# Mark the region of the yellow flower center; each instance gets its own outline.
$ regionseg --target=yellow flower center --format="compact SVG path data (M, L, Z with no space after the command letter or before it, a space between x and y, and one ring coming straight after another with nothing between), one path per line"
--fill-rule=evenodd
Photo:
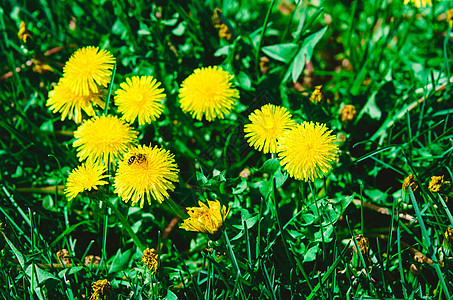
M136 99L137 102L140 102L144 100L144 98L143 94L139 93L138 92Z
M264 114L263 121L263 127L266 129L274 129L275 125L275 121L274 120L270 114Z

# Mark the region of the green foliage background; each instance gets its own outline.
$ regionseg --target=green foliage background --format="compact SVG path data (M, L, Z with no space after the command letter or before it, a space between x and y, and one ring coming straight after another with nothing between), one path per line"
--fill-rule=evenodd
M0 256L0 293L4 299L83 299L91 295L91 282L106 278L112 283L111 299L299 299L370 298L447 299L453 294L450 245L443 239L446 228L453 225L450 187L435 195L427 189L431 176L445 175L445 180L452 181L452 63L451 32L444 13L453 7L450 1L433 1L433 7L417 8L400 0L291 2L255 0L239 1L41 1L4 1L0 9L1 48L0 137L1 180L0 219L3 223ZM45 106L49 92L62 74L63 65L77 48L93 45L109 50L117 59L117 70L112 89L132 75L151 75L161 82L167 96L163 115L154 123L137 127L141 145L159 145L173 153L181 171L178 185L170 197L182 208L196 205L200 199L216 199L232 208L223 230L215 237L180 230L174 210L165 202L139 208L126 205L110 191L110 202L119 209L144 245L160 250L160 265L157 273L151 276L141 262L141 254L122 223L108 207L84 196L68 202L58 187L64 185L69 172L78 165L72 133L78 127L70 120L62 121ZM244 139L243 127L249 114L267 102L288 108L297 121L323 122L338 136L341 154L332 172L310 184L293 180L280 168L278 160L251 149ZM180 110L178 99L179 86L197 67L218 65L234 75L234 83L240 92L240 99L230 116L213 122L197 122ZM233 38L221 39L212 19L215 8L221 8L221 21L228 26ZM353 104L359 114L353 123L342 122L338 111L346 104ZM369 239L370 253L366 255L352 250L360 233ZM317 105L308 100L316 85L322 85L328 100ZM20 21L24 20L34 38L25 44L17 38ZM416 191L403 192L402 181L412 172L420 186ZM69 249L72 266L59 266L55 253L62 248ZM49 64L55 72L36 73L30 64L33 58ZM100 255L100 266L82 264L85 255ZM269 73L262 74L259 63L263 55L269 58ZM238 176L246 168L252 174L246 178ZM110 114L117 113L112 104Z

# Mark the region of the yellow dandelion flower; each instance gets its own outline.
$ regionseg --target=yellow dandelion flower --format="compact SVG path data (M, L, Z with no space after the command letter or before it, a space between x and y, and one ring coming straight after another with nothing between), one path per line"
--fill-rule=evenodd
M92 287L93 291L91 296L89 300L107 299L108 294L109 294L111 289L111 285L109 281L107 279L103 279L92 283Z
M82 109L89 117L94 117L96 114L94 109L94 105L103 108L105 107L105 102L100 98L106 95L105 89L100 90L99 93L91 93L86 96L75 94L65 80L60 80L53 90L49 92L49 98L46 103L46 104L53 113L60 112L62 113L61 118L62 122L67 117L74 120L77 123L81 123L82 119Z
M127 77L126 82L120 84L121 89L117 90L116 93L115 102L118 107L118 111L123 114L123 119L129 122L133 123L137 117L139 125L143 125L152 121L155 121L162 113L164 106L160 101L165 98L165 94L163 94L164 89L159 89L160 83L155 80L152 76L133 76L131 79Z
M412 191L414 191L418 188L418 184L413 174L410 174L409 176L405 178L403 183L402 188L406 191L408 191L409 186L411 187Z
M150 269L151 273L151 275L155 273L158 267L158 252L154 249L153 249L148 248L144 250L142 258L142 262Z
M229 114L239 96L239 91L231 86L232 75L217 66L201 68L195 70L193 74L186 78L181 85L180 94L180 104L183 111L191 114L193 118L201 121L204 114L207 121L212 121L216 118L223 119L225 114Z
M64 74L64 78L68 81L68 85L72 87L74 93L81 95L87 96L91 93L99 93L99 86L106 87L110 81L110 80L115 59L109 51L101 49L101 51L98 47L88 46L78 50L73 54L65 65L63 70Z
M229 212L230 208L227 209L224 205L222 206L219 201L213 201L207 200L208 204L207 205L201 201L199 201L199 207L187 207L187 213L189 214L189 218L185 219L183 223L179 227L189 231L193 231L212 234L216 233L222 226Z
M327 127L323 124L309 122L305 122L294 127L289 131L279 140L278 153L280 159L280 163L288 173L292 177L298 180L313 181L332 169L332 164L337 158L339 150L338 145L335 141L335 137Z
M432 6L432 4L431 0L404 0L404 4L407 5L408 3L412 3L414 6L418 8L423 7Z
M269 104L267 104L256 110L248 116L252 124L246 124L243 131L246 133L245 137L250 145L259 151L263 151L263 153L277 153L277 140L282 137L285 131L290 129L296 125L295 121L291 119L291 115L286 108Z
M21 21L20 26L20 28L18 34L19 39L25 43L30 39L32 39L32 35L30 31L28 30L26 25L24 21Z
M116 174L114 183L115 191L125 202L131 201L133 206L140 201L140 207L143 209L145 198L151 206L151 198L161 202L166 198L170 198L167 190L173 191L175 187L173 183L178 181L178 176L179 170L174 159L174 155L168 151L155 146L153 147L141 146L130 148L124 159L119 165Z
M77 139L73 142L73 146L77 148L77 155L81 161L87 159L104 163L111 162L109 163L115 164L115 159L121 159L128 149L130 147L137 144L137 138L138 132L134 130L125 122L114 116L102 116L100 117L95 117L80 125L76 132L74 132L74 137Z
M103 174L106 172L106 168L104 165L94 164L83 164L72 170L68 178L66 186L65 193L69 201L76 197L79 194L84 191L90 191L93 189L97 190L99 186L108 184L109 183L103 179L109 176Z

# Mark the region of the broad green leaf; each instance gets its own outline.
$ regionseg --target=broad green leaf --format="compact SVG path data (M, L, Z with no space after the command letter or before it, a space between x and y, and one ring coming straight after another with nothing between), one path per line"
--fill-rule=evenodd
M34 264L31 264L26 268L25 272L30 279L33 280L34 286L42 285L43 284L47 281L49 280L53 280L55 282L53 283L60 281L54 275L40 268ZM36 282L36 278L37 280L39 282Z
M235 194L239 194L243 192L247 187L247 182L245 178L241 178L241 182L234 188L232 189L232 193Z
M287 43L285 44L279 44L266 46L262 48L262 51L267 55L273 59L286 63L292 62L291 61L296 53L299 46L297 44L293 43Z
M272 174L276 172L280 165L280 161L276 158L274 158L266 161L258 171L264 173Z
M324 28L312 34L306 38L303 43L301 48L295 58L292 65L292 79L295 83L304 69L306 62L310 62L313 51L316 45L327 30L327 27Z
M316 245L315 245L307 250L307 251L304 255L303 263L304 262L311 262L315 260L317 256L317 255L319 248L317 243Z
M252 82L250 78L245 72L241 71L240 71L238 75L236 77L240 85L243 89L247 89L248 90L252 89Z
M178 299L177 295L172 292L173 291L167 290L167 294L165 298L165 300L178 300Z
M118 250L113 260L108 273L112 273L117 272L123 270L127 267L132 255L132 249L127 250L123 253L121 253L121 249L118 249Z
M19 262L19 263L24 270L25 268L25 260L23 255L19 251L5 235L2 231L2 234L6 241L9 246L13 252Z
M378 120L381 118L382 114L381 110L379 109L377 105L376 106L375 97L377 92L374 92L369 98L367 102L360 112L358 118L361 118L364 113L368 114L372 119Z

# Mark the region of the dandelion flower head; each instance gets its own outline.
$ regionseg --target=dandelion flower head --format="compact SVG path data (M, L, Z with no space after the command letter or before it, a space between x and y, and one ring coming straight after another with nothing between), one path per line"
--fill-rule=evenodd
M179 169L174 159L174 155L167 150L157 147L138 146L130 149L125 156L125 159L119 164L114 182L115 192L126 202L130 201L133 206L139 202L142 209L146 198L150 205L152 198L162 203L169 195L168 190L173 191L175 187L173 183L178 181L178 177Z
M98 189L99 186L108 184L108 181L102 180L109 176L103 174L106 172L106 168L104 165L96 164L87 164L83 163L83 164L72 170L68 178L65 193L69 201L76 197L79 194L84 191L90 191L93 189Z
M292 177L298 180L311 181L321 177L326 173L331 170L333 164L338 156L338 145L335 141L335 136L331 134L332 131L327 128L324 124L309 122L305 122L297 125L290 130L286 132L284 136L279 140L278 153L280 159L280 163L288 173Z
M187 207L187 213L189 214L189 218L185 219L183 223L179 227L189 231L195 231L197 232L213 234L219 230L222 226L229 212L230 208L227 209L224 205L222 206L219 201L213 201L207 200L208 204L207 205L201 201L199 201L199 207Z
M179 97L182 110L186 113L190 113L193 118L201 121L204 115L207 121L212 121L216 118L223 119L226 114L229 114L235 103L239 97L239 91L232 87L231 79L234 77L227 72L216 66L196 69L193 74L186 78L181 85Z
M244 132L246 133L245 137L250 145L259 151L263 151L263 153L277 153L277 140L283 135L285 131L290 129L297 124L291 119L291 115L287 109L283 107L267 104L256 110L248 116L251 122L251 123L245 125Z
M138 132L134 130L125 122L114 116L103 116L99 117L95 117L80 125L73 135L77 139L73 142L73 146L77 148L77 155L81 161L86 159L99 162L106 163L108 162L114 164L117 159L121 159L124 153L126 153L129 148L137 143L137 138Z
M91 93L99 93L99 86L106 87L110 81L110 80L115 59L109 51L101 49L101 51L98 47L88 46L78 50L73 54L65 65L63 70L64 74L64 78L68 81L68 85L72 87L74 93L81 95L87 96Z
M96 106L103 108L105 107L105 102L100 98L106 95L105 89L100 89L98 93L93 93L91 92L86 96L75 94L65 80L60 80L53 90L49 92L49 98L46 103L46 104L53 113L61 112L61 118L62 122L67 117L72 119L77 123L81 123L82 119L82 109L89 117L94 117L96 114L94 108Z
M159 89L160 83L155 80L152 76L134 76L131 78L127 78L125 82L121 83L120 88L116 92L115 102L118 107L118 111L123 114L123 119L129 122L133 123L137 117L139 125L143 125L152 121L155 121L162 113L164 106L160 101L165 98L165 94L163 94L164 89Z

